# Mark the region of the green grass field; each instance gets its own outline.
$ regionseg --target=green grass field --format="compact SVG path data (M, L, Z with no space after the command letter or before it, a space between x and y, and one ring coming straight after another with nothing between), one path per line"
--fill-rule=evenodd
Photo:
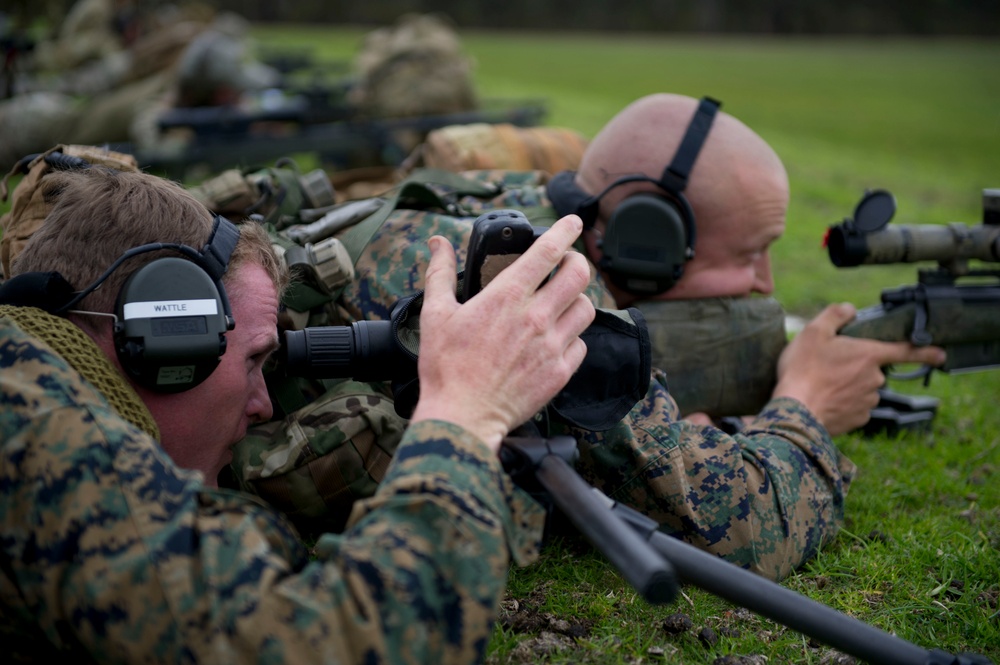
M882 266L837 270L820 247L825 228L849 215L866 188L886 188L897 197L897 223L981 223L981 189L1000 186L1000 44L943 40L714 38L709 37L462 33L465 48L476 58L476 82L483 97L546 98L550 111L547 124L571 127L591 137L608 118L633 99L659 90L715 97L775 146L789 170L792 192L787 234L773 249L778 296L788 311L808 318L830 302L849 300L861 307L876 303L881 289L914 281L915 266ZM941 408L931 433L892 438L839 437L838 444L861 468L847 501L847 526L836 541L783 585L925 648L981 653L1000 663L1000 411L1000 371L937 377L929 384L892 382L896 390L941 398ZM575 541L558 541L536 566L512 571L509 594L489 649L489 662L618 663L839 663L844 657L798 633L747 612L701 589L686 586L683 598L669 607L653 607L638 598L601 557ZM262 43L310 46L320 58L347 58L359 47L361 31L270 27L258 31ZM674 635L663 627L674 613L685 613L692 627ZM703 628L714 630L717 640L698 637Z

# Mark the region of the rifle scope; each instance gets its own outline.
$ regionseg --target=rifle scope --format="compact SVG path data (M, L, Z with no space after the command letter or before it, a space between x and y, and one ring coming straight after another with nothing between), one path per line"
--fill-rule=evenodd
M853 218L829 228L826 242L830 258L835 266L848 267L866 264L885 264L905 262L934 261L945 263L972 259L994 262L1000 261L1000 189L987 189L983 191L984 225L969 226L962 223L888 226L896 208L894 196L885 190L868 191L856 207Z
M284 348L286 356L288 375L309 378L353 378L360 381L381 381L415 375L415 363L395 340L391 321L357 321L348 326L328 326L310 327L295 331L286 331Z

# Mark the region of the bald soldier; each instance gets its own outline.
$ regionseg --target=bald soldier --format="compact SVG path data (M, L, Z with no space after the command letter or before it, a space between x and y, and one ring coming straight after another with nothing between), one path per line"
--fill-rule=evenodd
M636 305L645 315L654 343L654 364L667 369L672 391L687 415L699 422L709 422L702 410L754 414L764 405L749 403L738 390L752 391L752 383L775 386L769 396L794 398L812 413L831 436L865 425L885 378L880 368L893 363L919 362L937 365L944 361L943 350L836 336L836 331L855 317L855 308L848 303L829 305L785 352L784 312L770 294L775 290L768 248L783 235L790 193L787 174L780 158L764 140L740 120L714 107L713 102L667 93L649 95L632 102L607 123L589 145L575 174L561 174L584 200L594 200L594 214L583 238L586 255L601 269L618 306ZM603 246L610 222L630 222L614 215L640 195L667 197L681 214L677 245L690 245L691 252L678 260L679 276L665 289L652 293L615 274ZM696 122L706 123L700 148L685 154L682 140L695 135ZM552 185L548 188L559 213L573 209L565 195Z

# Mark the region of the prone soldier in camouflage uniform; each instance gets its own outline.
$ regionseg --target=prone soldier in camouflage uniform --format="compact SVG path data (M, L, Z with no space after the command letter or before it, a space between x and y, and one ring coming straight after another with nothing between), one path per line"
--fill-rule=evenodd
M678 407L667 391L668 378L657 371L644 397L620 421L601 431L551 422L545 435L569 434L578 440L581 457L576 469L602 492L658 520L663 530L771 578L782 578L836 534L843 517L843 501L855 467L838 452L825 428L801 402L788 395L774 398L742 435L728 436L718 429L681 420ZM300 522L318 524L340 522L354 499L373 490L381 466L390 458L404 422L395 413L390 385L349 382L330 385L328 392L282 418L251 429L235 449L233 468L240 486L272 502ZM429 259L423 245L428 235L444 235L455 248L462 265L474 217L490 207L523 209L536 226L551 223L556 217L545 194L546 174L485 171L462 174L497 195L485 201L477 196L453 196L449 187L432 185L448 209L418 210L398 209L392 212L357 257L354 277L336 302L342 320L389 320L394 304L422 288L421 268ZM615 308L615 301L595 272L586 292L596 307ZM338 236L348 245L355 227Z
M249 57L248 22L235 14L223 12L211 20L181 20L157 30L114 57L94 63L91 78L101 80L100 88L86 93L45 88L32 90L0 102L0 168L6 169L26 155L41 152L59 143L89 145L129 141L136 150L154 154L168 154L183 150L191 141L190 132L183 128L161 128L159 122L166 112L174 108L209 106L237 106L245 100L244 95L275 85L278 81L278 72Z
M578 336L595 314L582 292L587 280L586 261L568 250L582 227L573 216L562 222L508 274L496 293L460 307L455 299L455 257L445 241L431 239L424 305L428 335L418 371L425 390L376 495L358 505L344 534L321 536L311 557L286 520L253 498L213 487L215 475L248 425L271 417L261 368L277 344L277 301L287 279L260 225L233 226L212 216L177 184L145 174L96 167L49 174L43 186L54 208L17 258L0 294L0 497L0 633L9 658L46 663L58 654L98 662L367 662L472 662L482 658L510 559L525 563L538 551L541 511L503 474L496 455L502 436L545 404L567 381L586 353ZM148 269L206 273L221 290L209 308L192 296L163 306L220 309L235 320L206 379L178 393L161 384L167 365L147 378L112 329L111 312L127 323L148 304L132 290ZM164 257L164 241L193 248L180 259ZM105 272L125 251L145 244L114 271ZM471 333L480 343L462 352L457 343ZM535 286L558 264L559 273L540 290ZM450 374L452 360L470 367L470 373ZM81 300L73 294L97 282L102 285Z
M686 378L658 373L645 396L622 421L601 432L553 424L550 434L567 432L578 439L582 457L577 470L604 493L658 520L663 530L771 578L782 578L836 534L843 517L843 500L856 468L835 447L830 435L850 430L866 419L884 379L879 368L889 362L941 362L940 349L923 349L836 337L836 329L847 313L836 306L824 313L785 349L783 322L779 321L779 341L769 368L777 376L741 433L730 436L711 426L707 417L684 418L667 387ZM285 418L256 429L237 447L234 468L242 486L262 494L290 513L333 520L363 491L392 452L394 428L388 387L369 390L362 384L340 385L343 394L370 395L367 423L337 406L337 389ZM428 261L422 240L432 233L450 238L462 261L474 218L486 208L520 208L536 226L555 220L547 173L480 172L463 174L496 193L492 198L458 194L447 186L436 187L445 207L393 211L356 258L356 276L337 301L345 320L388 319L395 302L421 288L421 267ZM704 145L700 170L693 171L688 184L699 214L709 218L720 195L712 188L711 177L729 162L761 177L759 199L751 197L752 181L739 191L748 210L758 212L735 237L706 234L712 244L751 242L735 276L753 282L739 283L731 272L713 284L711 270L729 268L724 246L705 248L700 245L671 292L709 311L735 311L752 291L771 291L766 248L782 232L788 188L780 162L755 134L729 115L720 114ZM588 294L598 308L621 307L639 299L596 273L600 264L598 238L612 212L631 193L657 191L654 183L680 141L698 101L664 94L639 101L613 119L585 153L576 185L587 188L577 200L592 198L625 174L648 174L648 179L610 188L598 201L597 223L585 233L582 248L596 265ZM650 326L651 337L668 336L674 320L661 317ZM766 337L773 337L774 303L765 302ZM326 483L321 469L336 468L338 483ZM739 392L743 384L730 379L728 389ZM339 235L349 245L353 229ZM691 284L706 287L701 293L688 290ZM708 363L708 357L684 360Z
M645 314L653 338L654 364L671 368L671 387L686 416L707 424L712 417L757 413L773 394L790 394L806 405L828 432L834 436L865 425L878 398L876 391L886 380L881 368L891 364L912 362L939 365L944 361L942 349L837 337L836 331L854 317L854 307L847 303L830 305L800 333L800 340L784 355L784 317L779 304L770 296L775 289L768 249L783 234L790 195L788 177L780 158L763 139L735 117L718 110L681 192L692 215L692 256L683 262L682 274L671 287L659 293L640 292L617 279L605 280L619 307L634 305ZM706 102L666 93L649 95L631 103L608 122L588 146L577 171L558 175L565 185L555 207L561 215L571 211L572 194L592 199L601 194L593 225L583 235L583 250L596 265L602 263L602 240L617 209L638 196L667 195L663 188L671 155L679 155L686 140L685 128ZM638 174L640 179L615 184L622 174Z

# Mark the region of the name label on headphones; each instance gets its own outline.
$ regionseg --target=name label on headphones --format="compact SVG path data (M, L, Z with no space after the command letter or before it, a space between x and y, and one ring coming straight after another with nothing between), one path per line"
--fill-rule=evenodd
M189 316L199 316L214 315L218 313L218 301L214 299L197 299L193 300L179 300L157 301L133 302L125 303L123 309L123 318L127 320L139 318L155 318Z

